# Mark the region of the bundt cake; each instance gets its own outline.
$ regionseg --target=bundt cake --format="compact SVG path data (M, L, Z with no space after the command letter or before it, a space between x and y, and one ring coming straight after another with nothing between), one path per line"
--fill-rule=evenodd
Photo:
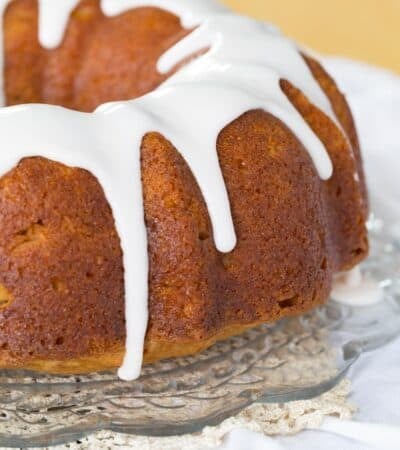
M303 312L328 300L334 273L354 268L368 253L366 222L368 207L359 146L353 120L344 97L318 62L300 50L274 27L233 13L210 0L1 0L3 19L2 50L4 107L0 112L0 368L23 368L56 373L78 373L116 368L123 379L138 377L142 362L196 353L216 342L262 323Z

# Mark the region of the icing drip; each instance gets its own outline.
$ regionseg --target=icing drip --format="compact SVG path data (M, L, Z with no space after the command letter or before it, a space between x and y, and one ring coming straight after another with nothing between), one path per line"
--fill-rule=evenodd
M64 0L55 2L55 0L39 0L39 40L43 47L50 49L59 46L61 43L64 35L64 31L66 27L71 13L77 6L80 0ZM57 2L57 6L53 5Z
M340 303L352 306L366 306L375 304L379 302L383 299L383 290L379 283L363 276L358 265L357 267L350 271L336 275L333 288L331 295L334 300Z
M231 252L236 244L236 237L226 188L217 155L216 144L219 133L227 125L247 111L262 108L285 122L307 149L321 178L326 180L332 173L332 165L325 148L280 89L279 82L283 77L302 90L315 105L335 120L328 101L292 42L280 35L275 28L231 13L211 0L103 0L101 4L105 14L114 15L139 6L157 6L179 15L185 26L202 25L164 54L157 64L160 72L167 72L184 58L205 48L210 51L182 69L151 93L135 100L104 104L91 114L80 113L53 106L39 105L25 105L0 109L0 145L7 150L0 153L0 174L10 170L24 157L38 155L72 166L84 168L97 177L112 209L124 256L126 311L126 355L119 373L121 378L129 380L140 376L144 339L147 325L148 269L147 240L144 218L140 166L140 146L143 136L149 131L158 131L171 141L186 161L198 183L207 204L217 249L222 252ZM70 13L77 4L77 0L40 0L40 39L43 45L52 48L61 42Z
M229 91L228 95L242 97L236 106L234 99L228 100L229 108L237 113L236 118L244 111L242 103L252 103L250 109L261 108L271 113L287 124L302 142L307 149L322 179L328 179L332 174L332 167L330 159L323 145L285 95L280 88L279 83L281 79L287 79L299 88L323 111L335 121L329 101L314 79L305 63L291 41L280 35L275 28L235 14L214 15L208 19L198 28L164 54L159 60L158 67L160 71L166 73L185 58L204 48L211 47L209 52L181 70L165 82L163 87L191 84L216 86L219 91ZM221 102L218 97L207 96L208 105Z
M102 186L106 197L112 208L117 231L120 237L125 273L125 286L127 329L127 354L124 366L120 372L121 378L131 379L139 375L141 366L143 343L147 326L148 266L146 229L144 225L140 162L140 146L142 137L153 125L139 109L129 108L122 106L111 114L107 112L90 114L71 111L64 108L46 105L23 105L0 109L0 143L8 150L0 153L0 169L2 174L13 168L24 157L40 155L51 160L60 161L67 165L86 169L95 175ZM131 129L131 123L135 123L135 133Z
M227 12L227 8L219 4L214 0L191 0L187 1L179 0L101 0L101 6L104 13L109 16L114 16L134 8L150 6L160 8L168 11L181 18L182 26L186 28L192 28L200 24L212 14Z

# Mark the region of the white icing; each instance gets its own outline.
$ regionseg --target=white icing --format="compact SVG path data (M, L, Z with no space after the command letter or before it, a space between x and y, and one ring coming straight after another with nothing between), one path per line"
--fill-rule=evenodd
M237 117L244 111L243 104L252 103L252 109L261 108L273 114L287 124L303 143L307 149L322 179L328 179L332 174L332 167L330 159L323 145L285 95L280 88L279 83L281 79L287 79L302 90L316 105L330 117L334 118L329 101L312 76L306 64L291 41L278 34L274 28L245 17L229 13L222 15L216 15L207 20L198 28L164 54L159 60L158 67L161 72L167 72L185 58L204 48L210 47L210 51L182 69L177 74L166 81L163 87L191 84L217 86L218 91L225 91L229 95L241 97L239 102L227 99L228 103L222 106L226 109L228 104L230 112L237 112ZM207 96L205 108L212 102L219 103L220 99ZM260 46L261 36L265 38Z
M197 181L207 204L217 249L222 252L232 252L237 242L230 209L230 205L216 150L216 141L221 130L232 121L249 110L261 108L275 115L290 127L309 153L321 178L326 180L332 173L332 165L325 148L279 88L279 79L284 78L304 91L313 103L335 120L328 101L293 44L279 34L275 28L231 13L211 0L157 0L151 1L105 0L100 4L107 15L119 14L134 7L149 5L166 9L180 16L186 27L201 23L200 27L163 55L158 64L159 71L166 72L185 57L207 47L210 51L182 69L150 94L131 101L109 103L101 106L92 114L80 113L53 106L31 105L3 108L0 112L0 145L4 149L0 154L0 174L8 171L24 157L38 155L72 166L85 168L97 177L111 206L124 255L126 311L126 355L119 373L121 378L129 380L140 376L144 339L147 325L148 269L147 240L144 218L140 166L140 146L143 136L149 131L158 131L171 141L185 159ZM53 48L62 41L69 15L78 1L66 0L39 0L40 14L40 39L43 45Z
M184 0L101 0L101 7L105 15L110 16L114 16L122 13L134 8L144 7L148 6L161 8L170 12L177 16L181 19L182 26L186 28L192 28L199 25L213 14L223 13L228 11L228 9L213 0L190 0L185 2Z
M2 174L11 169L24 157L40 155L54 161L60 161L68 165L87 169L97 177L112 208L117 230L119 234L124 257L127 331L127 354L125 363L120 372L121 378L130 379L139 375L141 366L143 343L147 325L148 267L146 230L144 225L140 162L140 147L142 136L153 127L141 110L122 105L110 115L107 111L91 114L75 112L64 108L45 105L24 105L0 109L0 143L6 151L0 152L0 169ZM131 130L133 122L135 126L135 131Z
M80 0L39 0L39 40L42 46L49 49L56 48L61 44L68 21L71 13L77 6Z
M360 268L359 266L348 272L341 273L335 276L333 288L331 296L334 300L340 303L352 306L366 306L378 303L383 300L383 290L379 283L362 275Z

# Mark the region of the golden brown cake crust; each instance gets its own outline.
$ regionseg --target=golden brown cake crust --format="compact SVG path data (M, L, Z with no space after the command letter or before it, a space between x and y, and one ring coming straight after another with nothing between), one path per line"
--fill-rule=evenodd
M320 180L306 151L285 124L264 111L249 111L221 131L217 145L221 166L229 193L238 242L234 252L222 254L215 249L208 213L200 191L189 169L176 149L161 135L152 132L144 137L141 150L145 211L150 253L149 304L150 318L145 347L145 361L197 352L218 340L260 323L303 312L325 301L329 294L333 272L351 268L367 255L368 248L366 227L367 201L358 142L351 114L344 99L333 82L318 63L308 58L309 67L329 98L348 139L293 86L283 79L280 86L327 147L335 168L334 176L327 183ZM0 336L0 367L22 367L51 372L81 372L118 367L123 356L125 332L122 255L110 208L95 177L81 169L69 167L37 157L23 160L17 167L0 179ZM132 98L154 89L164 78L154 69L158 57L185 34L175 16L153 8L142 8L114 18L104 18L97 0L83 0L72 15L63 44L53 51L43 50L37 41L37 3L33 0L14 0L8 8L5 18L5 85L8 104L39 102L57 104L89 112L102 102ZM355 182L354 173L359 174L362 184Z

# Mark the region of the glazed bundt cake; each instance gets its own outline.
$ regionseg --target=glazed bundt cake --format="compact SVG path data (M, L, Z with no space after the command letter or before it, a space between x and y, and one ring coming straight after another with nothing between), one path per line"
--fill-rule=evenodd
M275 28L235 14L210 0L2 0L3 22L4 107L0 113L0 367L33 369L53 373L76 373L116 368L125 380L139 376L141 363L198 352L219 340L266 322L303 312L328 300L334 273L354 268L368 253L366 222L368 207L360 153L354 122L344 97L318 62L301 52Z

